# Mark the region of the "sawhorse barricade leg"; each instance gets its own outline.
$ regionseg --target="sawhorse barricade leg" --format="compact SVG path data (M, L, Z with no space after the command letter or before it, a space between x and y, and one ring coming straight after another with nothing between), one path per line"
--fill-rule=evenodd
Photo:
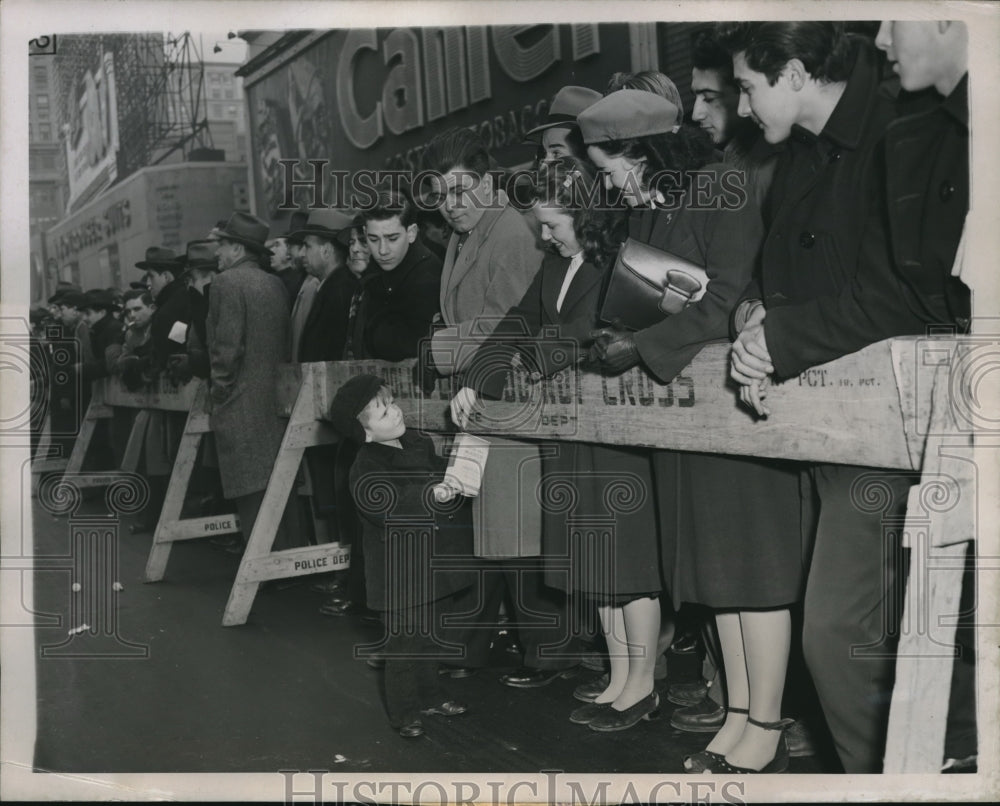
M246 622L260 583L267 580L327 572L349 568L350 549L334 543L271 552L279 524L295 484L297 472L307 447L334 443L337 438L331 427L316 418L316 389L314 375L307 371L303 377L267 488L226 606L223 621L223 626L238 626Z
M981 505L977 465L971 433L962 433L956 423L947 366L943 364L935 371L920 483L910 490L902 544L911 550L887 733L884 766L884 773L939 773L942 767L949 714L949 697L957 649L955 642L967 553L973 547L980 519L976 509Z
M144 441L150 420L150 410L140 409L137 413L132 425L122 460L121 469L128 472L135 472L138 467Z
M188 416L177 454L164 502L153 537L153 542L147 561L145 576L147 583L163 580L173 542L240 531L239 518L234 514L229 514L181 520L181 513L202 438L210 430L207 403L207 385L202 384L198 390Z
M99 394L96 389L82 421L80 429L69 458L63 471L64 475L74 477L74 484L78 487L86 487L105 486L110 483L111 476L98 474L88 475L81 473L82 467L93 438L99 420L109 420L113 415L113 409L104 403L103 395Z

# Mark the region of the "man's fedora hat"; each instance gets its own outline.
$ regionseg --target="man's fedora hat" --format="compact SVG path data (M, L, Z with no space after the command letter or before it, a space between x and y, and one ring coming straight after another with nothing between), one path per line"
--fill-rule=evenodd
M251 249L269 255L273 253L264 245L268 238L269 226L266 222L254 216L244 212L234 212L222 228L218 228L218 238L242 244Z
M86 292L85 296L86 302L83 306L84 309L90 309L94 310L103 309L110 311L117 307L114 293L106 289L93 289Z
M577 126L577 115L603 97L600 92L584 87L571 85L562 88L555 95L549 108L546 122L532 129L526 133L525 138L530 138L549 128L558 127L572 128Z
M306 210L297 209L290 211L279 211L276 217L271 220L272 239L283 238L287 239L295 232L299 230L306 224L309 214Z
M136 263L135 266L142 270L153 270L160 271L169 270L173 271L178 268L177 257L176 253L172 250L161 246L154 246L147 248L145 255L145 259Z
M211 239L201 239L187 243L185 253L180 259L183 263L184 275L195 269L218 271L217 242Z
M64 307L74 308L78 310L84 310L88 307L89 303L87 295L79 291L66 291L60 298L58 304Z
M347 211L329 208L322 208L310 211L304 226L288 235L288 240L295 242L302 242L306 236L312 235L329 240L336 240L346 245L350 238L350 232L354 224L354 216Z

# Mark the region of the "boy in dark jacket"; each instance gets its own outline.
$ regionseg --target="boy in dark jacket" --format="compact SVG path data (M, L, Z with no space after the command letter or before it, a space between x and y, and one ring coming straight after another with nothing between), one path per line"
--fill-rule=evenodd
M371 254L371 263L361 279L363 289L360 306L349 333L351 357L397 361L418 356L418 343L432 333L432 323L439 312L442 261L419 240L416 205L404 195L382 190L373 206L362 211L366 237Z
M429 437L406 431L402 412L380 377L360 374L340 386L330 407L329 418L339 435L361 445L350 473L350 487L362 524L368 606L382 612L387 634L378 650L384 656L386 705L390 723L407 739L423 735L422 714L453 716L465 713L467 707L449 699L441 684L437 669L440 659L461 659L462 646L445 640L437 621L455 593L472 585L472 572L447 568L472 554L471 506L442 480L448 462L437 455Z

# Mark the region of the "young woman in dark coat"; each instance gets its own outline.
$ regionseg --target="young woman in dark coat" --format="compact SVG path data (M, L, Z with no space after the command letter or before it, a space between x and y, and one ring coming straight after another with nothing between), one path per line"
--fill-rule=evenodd
M608 649L610 669L608 684L591 692L593 701L573 711L569 720L603 732L627 729L653 714L659 706L653 678L660 623L659 596L662 588L659 567L657 525L649 451L576 442L549 443L542 454L543 556L547 558L546 584L595 599ZM490 340L478 352L452 405L453 419L464 425L478 395L499 399L513 355L534 377L550 377L574 364L584 354L589 332L596 326L602 284L624 234L624 210L594 210L601 202L592 192L596 177L590 164L566 157L541 166L532 210L540 225L542 239L552 250L519 304L511 309ZM574 524L603 521L612 516L614 529L574 529Z
M789 606L801 596L804 566L797 471L773 461L658 450L653 455L665 582L676 606L685 601L715 608L725 668L728 706L727 720L706 751L685 760L687 770L699 773L725 758L742 771L780 772L787 767L788 755L782 732L781 701L791 633ZM706 133L680 126L678 110L669 101L647 92L622 90L603 99L578 117L592 161L605 172L607 185L621 189L632 208L628 224L630 237L703 266L709 279L703 297L678 313L635 333L614 326L596 331L590 357L615 374L638 364L662 383L672 380L706 344L727 338L730 312L751 275L763 235L762 219L749 193L738 193L739 184L722 164L711 166L712 144ZM699 170L705 174L696 184L691 173Z

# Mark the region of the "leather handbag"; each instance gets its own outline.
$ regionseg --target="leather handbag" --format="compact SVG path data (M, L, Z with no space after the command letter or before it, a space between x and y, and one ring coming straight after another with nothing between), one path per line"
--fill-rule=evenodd
M634 330L644 329L681 310L702 298L709 282L708 274L703 267L673 254L629 238L620 249L605 290L600 315L601 320L610 323L617 319L627 328Z

